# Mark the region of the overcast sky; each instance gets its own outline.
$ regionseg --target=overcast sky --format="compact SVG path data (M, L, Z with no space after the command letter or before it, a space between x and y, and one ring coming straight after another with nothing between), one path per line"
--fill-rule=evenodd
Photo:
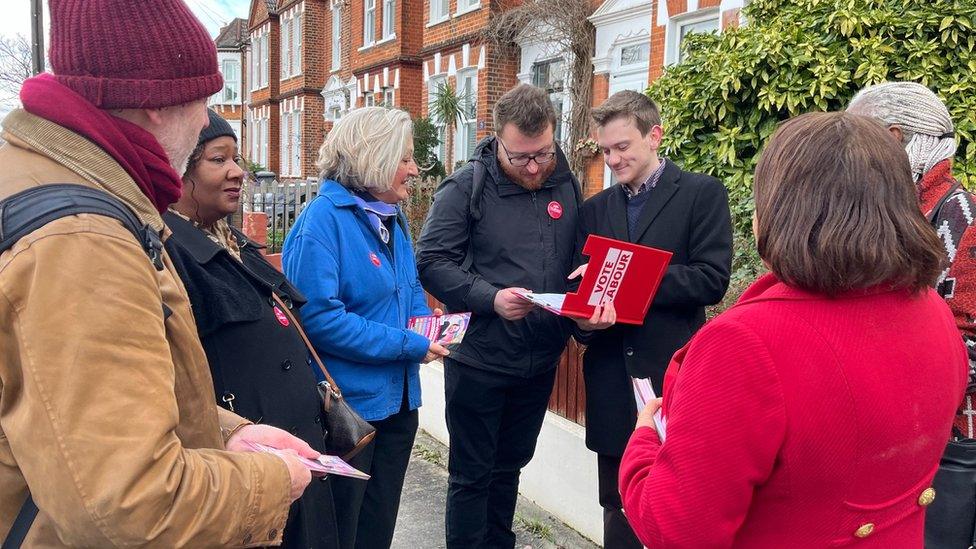
M184 0L191 9L214 37L222 26L236 17L246 18L251 0ZM30 10L31 0L3 0L5 11L4 17L0 17L0 35L11 35L20 33L29 38L30 32ZM16 99L8 97L0 97L0 117L7 111ZM155 0L127 0L133 2L142 2ZM45 24L49 23L49 17L45 12ZM45 0L45 9L47 4Z

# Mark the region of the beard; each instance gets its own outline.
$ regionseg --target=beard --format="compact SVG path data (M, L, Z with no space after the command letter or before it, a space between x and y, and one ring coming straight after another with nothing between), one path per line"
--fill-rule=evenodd
M538 173L534 175L522 174L520 168L500 163L502 170L509 179L513 182L529 191L537 191L542 188L545 182L554 171L556 166L556 159L543 166Z

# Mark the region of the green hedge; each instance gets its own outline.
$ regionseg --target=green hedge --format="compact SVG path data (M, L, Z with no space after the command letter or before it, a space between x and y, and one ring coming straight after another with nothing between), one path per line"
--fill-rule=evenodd
M746 9L748 25L718 34L693 35L686 41L687 55L683 63L670 67L646 92L661 105L665 128L664 154L680 163L685 169L711 174L721 179L729 189L736 234L736 251L733 283L753 278L760 268L751 235L752 175L761 147L782 120L809 111L843 109L859 88L889 80L914 80L931 88L945 100L953 117L960 146L953 170L970 189L976 186L976 0L755 0Z

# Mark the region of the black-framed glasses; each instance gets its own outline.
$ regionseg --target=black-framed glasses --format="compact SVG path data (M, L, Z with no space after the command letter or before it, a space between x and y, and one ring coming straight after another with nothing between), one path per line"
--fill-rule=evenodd
M530 161L534 161L539 166L547 164L553 161L556 155L556 151L527 154L519 154L513 157L507 148L500 138L497 140L502 147L510 164L516 167L524 167L528 165Z

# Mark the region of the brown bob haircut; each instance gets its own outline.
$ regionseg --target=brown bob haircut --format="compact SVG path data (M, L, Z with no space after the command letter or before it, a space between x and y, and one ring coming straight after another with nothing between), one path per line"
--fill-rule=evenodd
M879 123L865 117L842 112L805 114L784 122L771 138L756 168L754 186L757 246L760 255L783 282L807 291L834 296L843 292L882 284L918 291L936 282L945 254L935 232L921 213L906 152Z

